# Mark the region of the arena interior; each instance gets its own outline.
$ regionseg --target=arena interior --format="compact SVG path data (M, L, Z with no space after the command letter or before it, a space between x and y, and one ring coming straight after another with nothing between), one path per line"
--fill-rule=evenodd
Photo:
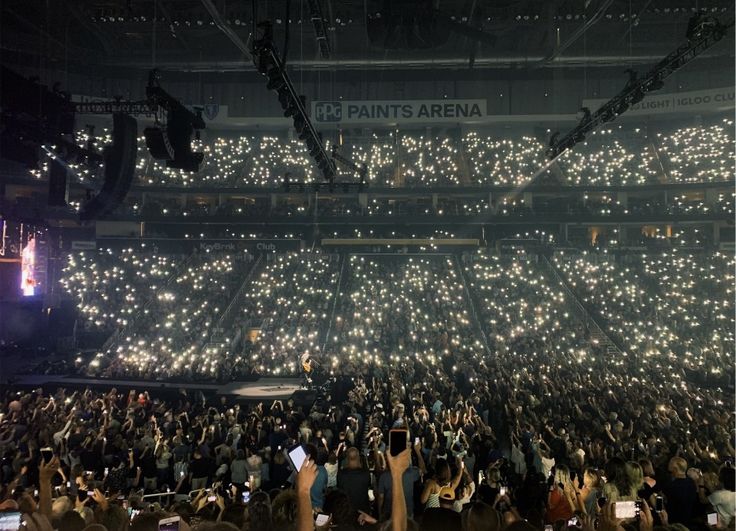
M734 355L735 242L734 3L724 0L168 0L3 0L0 11L0 531L356 531L684 531L736 530Z

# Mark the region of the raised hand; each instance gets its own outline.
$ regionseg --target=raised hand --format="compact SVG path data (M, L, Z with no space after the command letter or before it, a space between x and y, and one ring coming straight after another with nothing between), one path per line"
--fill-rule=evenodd
M297 491L302 493L309 492L316 479L318 472L316 464L312 459L307 459L303 464L297 475L296 481Z

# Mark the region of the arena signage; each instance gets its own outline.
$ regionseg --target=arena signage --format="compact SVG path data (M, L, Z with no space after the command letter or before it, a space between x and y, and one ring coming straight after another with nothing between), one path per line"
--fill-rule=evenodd
M96 241L92 240L76 240L71 242L71 250L96 250L97 246Z
M97 239L97 247L101 249L111 248L116 250L130 248L143 248L152 250L159 253L188 253L194 250L203 253L234 253L246 251L254 254L291 251L297 251L301 249L301 240L295 239L220 239L199 240L184 238L139 238L110 237Z
M648 115L652 114L717 111L734 108L734 86L725 88L664 94L658 93L652 93L647 96L639 103L633 106L627 111L626 115ZM595 111L609 100L597 99L583 100L583 106Z
M380 123L400 123L413 122L418 123L457 122L475 119L480 119L486 117L486 100L482 99L466 100L381 100L359 101L312 101L312 118L317 123L353 123L357 124Z

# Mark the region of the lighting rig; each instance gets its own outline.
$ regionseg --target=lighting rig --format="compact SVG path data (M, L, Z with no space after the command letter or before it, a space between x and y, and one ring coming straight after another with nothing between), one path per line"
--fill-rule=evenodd
M5 156L31 167L36 167L44 153L50 158L48 206L66 207L69 185L70 163L86 162L94 167L104 160L104 179L98 194L81 206L79 213L80 221L103 217L119 206L127 194L133 180L137 153L137 122L131 115L153 115L155 124L144 131L148 148L154 158L166 161L168 167L197 172L203 159L203 153L191 151L192 134L206 128L200 112L194 113L161 88L156 70L150 73L146 90L146 99L138 101L115 100L87 102L72 102L69 94L60 90L56 84L51 90L33 78L28 79L2 66L0 81L0 148ZM88 140L86 147L80 147L74 140L76 114L111 114L113 118L112 143L100 153L93 149L93 139Z
M192 134L199 139L200 130L205 129L206 125L201 115L201 109L192 112L183 105L160 86L160 77L157 70L152 70L149 74L145 100L133 101L116 100L112 101L74 103L76 112L84 114L104 114L121 113L131 115L145 115L154 117L154 126L145 128L144 134L149 152L154 159L166 161L166 166L193 172L198 171L205 155L201 152L192 152L191 147Z
M312 22L320 52L321 59L329 59L331 51L330 42L326 31L324 18L322 12L321 5L319 0L308 0L308 4L310 13L310 18ZM288 18L285 23L289 23Z
M558 133L553 134L546 153L549 159L553 159L585 139L585 135L605 123L610 122L625 112L632 106L642 101L647 93L661 89L666 78L721 40L725 35L727 30L734 25L733 21L726 25L720 24L715 18L697 15L689 21L687 33L687 42L679 47L663 59L641 78L637 77L636 72L629 71L629 79L623 90L594 112L586 112L577 126L561 138Z
M253 41L253 49L252 54L256 68L268 79L266 85L268 89L276 92L285 117L291 117L299 139L305 142L308 152L330 187L334 186L334 180L336 173L336 162L340 162L361 175L361 183L364 183L366 170L365 165L360 167L334 151L332 157L328 154L322 143L321 134L316 131L306 111L305 98L297 93L273 43L273 29L269 20L257 24L257 37Z

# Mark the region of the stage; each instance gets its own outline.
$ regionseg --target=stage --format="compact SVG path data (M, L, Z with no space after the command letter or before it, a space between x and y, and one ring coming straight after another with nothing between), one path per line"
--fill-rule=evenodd
M223 386L218 389L217 394L226 396L239 397L243 399L257 401L264 400L287 400L293 396L295 392L300 390L302 381L298 378L262 378L256 381L246 382L232 382Z
M250 381L235 381L224 384L188 381L184 382L146 381L127 379L100 379L58 375L18 375L10 384L17 387L44 388L48 391L53 391L60 386L69 389L89 387L98 390L116 388L120 390L134 389L140 391L171 393L200 391L207 395L225 396L236 401L253 402L294 399L303 403L307 397L317 395L314 391L301 391L301 380L297 378L261 378Z

